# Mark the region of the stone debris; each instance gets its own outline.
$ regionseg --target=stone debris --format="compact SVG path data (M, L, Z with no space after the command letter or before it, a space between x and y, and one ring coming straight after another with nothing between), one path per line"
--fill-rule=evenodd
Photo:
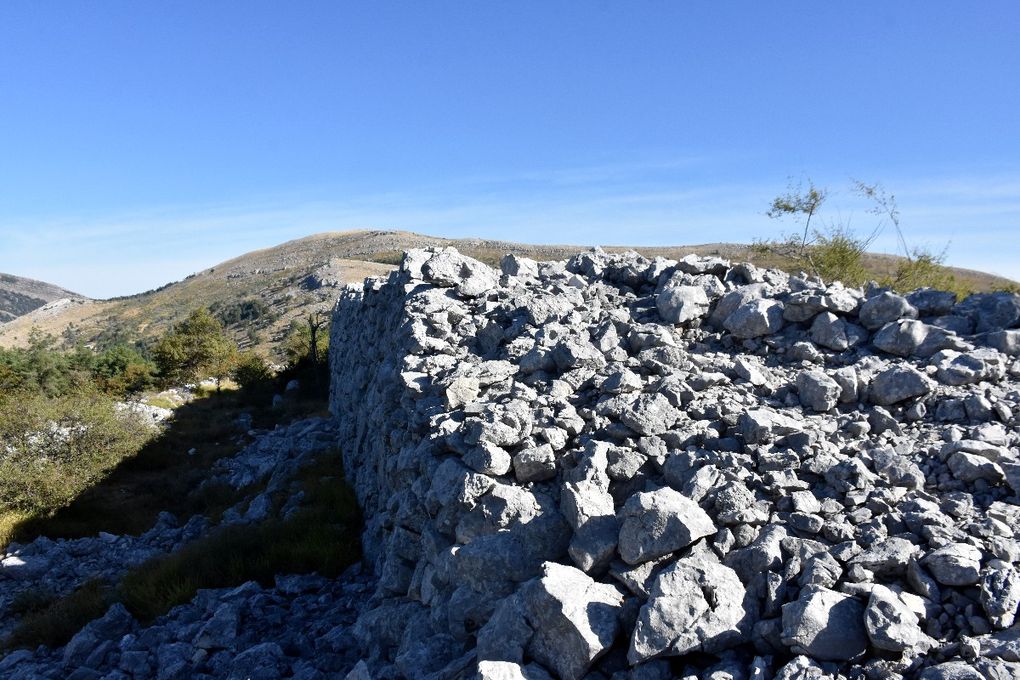
M370 677L592 678L880 678L953 677L957 663L996 679L1020 674L1005 634L1015 625L1020 595L1020 462L1016 412L1020 405L1020 299L1003 293L957 301L952 294L928 290L902 295L875 288L860 290L747 265L691 256L678 262L595 250L558 263L507 256L498 272L449 250L413 251L391 277L344 290L333 317L331 401L346 470L369 519L363 541L369 566L379 575L403 570L404 580L379 584L362 622L401 608L392 635L358 639ZM456 649L416 671L398 660L446 645ZM469 379L495 361L505 367L484 381Z
M922 289L904 296L872 286L863 290L714 258L654 259L594 250L557 263L507 255L498 270L448 249L409 251L398 272L343 289L335 310L330 344L332 421L263 437L215 472L236 487L280 492L308 449L337 445L364 512L364 572L329 581L281 575L272 589L250 584L228 591L203 591L192 602L144 627L113 609L59 650L14 651L0 662L0 676L25 678L274 677L394 680L584 678L588 680L747 679L810 680L1020 678L1020 410L1020 297L1003 292L958 300L950 293ZM47 539L9 548L0 565L0 599L13 597L29 581L62 573L74 550L130 561L121 551L149 538L100 537L86 548ZM249 500L226 513L223 521L258 521L270 511L269 496ZM183 536L168 517L148 553L173 550Z

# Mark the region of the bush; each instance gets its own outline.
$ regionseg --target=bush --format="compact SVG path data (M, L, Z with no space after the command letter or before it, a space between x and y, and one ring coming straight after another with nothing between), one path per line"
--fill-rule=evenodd
M251 351L241 353L231 375L234 381L243 389L258 389L270 382L275 375L269 365L261 355Z
M218 381L229 374L236 359L237 347L225 334L221 322L204 309L197 309L162 338L154 349L154 357L164 382L168 384L181 384L195 382L204 375L214 376Z
M836 227L829 230L825 233L816 232L814 243L807 248L807 256L817 274L826 281L838 280L853 286L861 285L867 280L867 273L863 262L868 242L855 236L848 229Z
M116 410L113 400L90 387L81 387L65 395L51 399L39 393L23 392L0 394L0 444L6 453L0 460L0 511L48 515L66 505L124 458L136 453L153 433L135 417Z
M936 254L925 249L917 248L913 251L911 259L902 260L898 265L894 275L883 280L883 284L898 291L905 292L927 287L942 290L955 292L958 297L964 297L972 292L964 286L959 284L951 271L943 265L945 258L945 251Z
M222 323L227 326L235 325L245 321L255 321L271 312L270 306L258 298L253 298L230 303L214 304L210 309Z

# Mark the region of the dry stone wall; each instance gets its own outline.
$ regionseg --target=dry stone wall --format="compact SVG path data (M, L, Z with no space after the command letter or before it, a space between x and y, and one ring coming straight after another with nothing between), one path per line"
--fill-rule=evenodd
M337 421L347 477L356 488L366 515L365 552L378 578L377 593L352 630L365 658L350 678L674 678L1020 678L1020 500L1020 389L1020 297L985 293L958 303L951 294L926 289L904 296L873 288L863 291L711 258L654 259L594 251L549 264L507 255L498 271L449 249L411 251L391 277L346 290L333 313L331 410Z

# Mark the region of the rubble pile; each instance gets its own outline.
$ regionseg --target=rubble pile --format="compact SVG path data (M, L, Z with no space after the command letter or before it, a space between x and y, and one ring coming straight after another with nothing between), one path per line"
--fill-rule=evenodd
M364 551L378 580L374 597L351 631L364 657L351 678L633 679L1010 678L1020 677L1020 455L1020 296L1004 293L974 295L959 303L951 293L923 289L904 296L872 286L863 291L713 258L650 259L594 251L549 264L507 255L499 271L450 249L409 251L397 273L344 291L333 316L331 401L348 480L356 489L366 517Z

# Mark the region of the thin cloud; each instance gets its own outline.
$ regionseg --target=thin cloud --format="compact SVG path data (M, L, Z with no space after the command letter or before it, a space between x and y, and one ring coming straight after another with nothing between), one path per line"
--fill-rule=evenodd
M707 183L668 177L669 162L537 171L531 177L548 182L539 187L521 185L522 174L487 179L484 189L474 180L438 183L427 188L352 196L341 200L311 200L288 194L231 205L167 206L105 218L98 217L64 218L0 226L0 270L55 282L93 297L126 294L161 285L240 254L317 232L356 229L399 229L452 237L475 237L545 243L668 245L737 241L778 234L785 227L763 217L768 200L783 188L771 183ZM1020 245L1014 235L1020 223L1020 179L1001 177L916 180L896 192L908 241L938 250L951 241L949 263L1020 278ZM850 220L858 230L869 230L877 218L865 212L866 205L847 193L834 198L829 214ZM888 228L875 245L889 253L898 250L894 236ZM642 175L651 171L667 174L652 180ZM992 245L997 248L994 262L986 256Z

